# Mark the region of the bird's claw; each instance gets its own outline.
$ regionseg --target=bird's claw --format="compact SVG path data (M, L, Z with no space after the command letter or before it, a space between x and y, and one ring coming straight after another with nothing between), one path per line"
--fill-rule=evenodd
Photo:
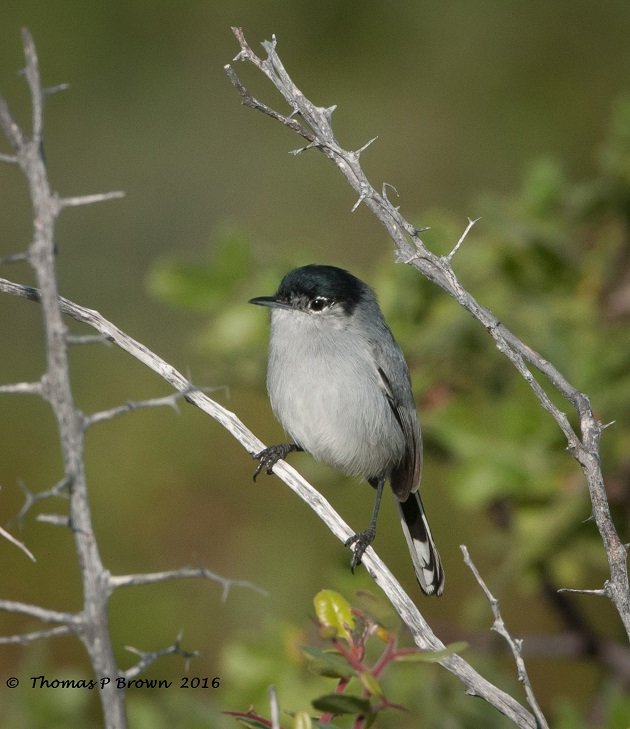
M268 475L273 475L273 468L278 461L285 458L287 454L296 449L292 444L280 444L267 447L258 453L253 455L254 459L259 461L253 475L254 482L262 470L265 469Z
M366 550L373 542L376 534L375 529L369 527L365 530L355 534L346 540L344 544L347 547L353 547L353 554L350 565L352 573L361 563L362 557Z

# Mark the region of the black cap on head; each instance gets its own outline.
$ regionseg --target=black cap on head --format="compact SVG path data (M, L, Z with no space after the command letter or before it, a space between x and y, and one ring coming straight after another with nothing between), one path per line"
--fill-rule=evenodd
M276 295L277 299L289 302L294 296L303 296L309 299L320 297L342 304L347 313L351 313L368 289L367 285L344 269L328 265L310 264L290 271L282 280Z

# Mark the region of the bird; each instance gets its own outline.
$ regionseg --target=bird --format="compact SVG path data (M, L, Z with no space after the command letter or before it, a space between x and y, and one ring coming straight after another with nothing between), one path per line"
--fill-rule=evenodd
M444 589L444 572L419 493L422 464L422 437L408 367L403 354L384 318L375 293L367 284L346 270L330 265L311 264L291 270L283 277L275 295L251 298L249 303L270 308L271 318L267 373L267 389L273 413L291 439L290 443L273 445L252 456L258 461L253 479L264 469L271 475L275 463L295 451L305 451L315 459L347 475L363 477L376 491L372 516L366 529L356 533L344 543L352 549L351 570L360 565L363 554L375 539L378 514L385 483L389 482L398 507L401 524L419 586L425 594L440 596Z

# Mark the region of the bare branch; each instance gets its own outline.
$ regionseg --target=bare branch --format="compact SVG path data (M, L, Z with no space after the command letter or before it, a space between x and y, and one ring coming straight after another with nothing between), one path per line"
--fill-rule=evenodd
M75 207L93 204L101 202L123 198L126 194L122 191L112 191L112 192L78 196L71 197L57 198L57 201L60 209L71 207Z
M133 666L121 674L125 679L129 680L134 678L143 672L154 662L160 658L172 655L178 655L184 657L186 664L186 670L188 670L188 664L191 659L200 655L199 651L186 651L181 648L180 642L182 638L181 632L174 643L166 648L153 652L148 652L142 651L132 646L125 646L126 650L140 657L140 660Z
M27 261L29 260L29 254L30 253L26 252L19 253L10 255L0 258L0 265L5 264L10 264ZM1 161L1 155L0 158Z
M26 382L3 385L0 385L0 394L29 394L42 396L43 392L42 381L36 382Z
M20 549L34 562L37 561L35 557L29 549L20 541L0 526L0 535L16 546Z
M72 628L78 628L82 623L82 619L79 614L56 611L30 604L9 600L0 600L0 612L6 612L19 614L34 618L47 623L59 623Z
M249 581L223 577L205 568L184 567L179 569L152 573L143 573L110 577L109 582L112 590L117 588L153 584L173 580L202 578L217 582L223 586L222 601L226 601L231 588L240 587L251 589L263 595L268 595L267 591Z
M22 39L26 61L25 74L29 88L31 97L32 115L32 139L35 146L39 147L42 143L43 131L43 103L44 95L42 89L40 78L37 54L32 36L27 28L22 28Z
M36 521L48 524L65 528L70 527L70 519L68 515L57 514L47 513L41 513L36 516Z
M455 255L456 254L466 238L472 227L477 223L480 218L472 219L469 218L467 226L462 235L455 246L446 258L449 263L450 263Z
M436 256L422 242L417 228L404 218L399 209L392 206L386 196L376 192L369 182L359 163L359 158L354 152L343 149L338 143L331 127L331 115L326 107L318 107L308 100L288 75L277 54L276 41L262 43L268 57L263 60L256 55L247 43L240 28L232 28L241 49L235 60L249 62L261 71L279 91L292 109L292 117L299 113L303 125L269 108L252 97L231 66L224 67L228 77L237 90L243 104L263 112L299 134L335 163L359 197L354 209L362 202L371 210L387 230L395 245L397 260L411 265L451 296L484 326L495 342L498 349L505 354L528 384L544 409L551 415L567 439L569 453L578 461L587 480L594 516L604 547L610 571L609 594L630 639L630 589L628 579L627 550L622 543L613 523L608 502L600 463L599 448L603 426L594 416L588 396L574 388L555 367L506 328L490 310L480 304L460 283L451 266L451 259L460 244L455 246L450 256ZM566 414L556 407L544 388L535 378L528 365L532 366L544 376L549 386L561 394L575 409L580 424L580 435L574 431Z
M56 220L63 207L106 199L118 194L60 199L52 189L48 177L43 146L43 113L46 94L42 87L34 42L28 30L23 28L22 35L26 65L24 73L29 88L32 118L30 139L15 122L4 99L0 98L0 125L13 149L28 183L33 213L33 233L28 256L39 287L38 298L41 302L45 337L46 370L42 380L42 394L50 404L57 422L64 472L64 481L70 485L69 516L79 565L83 591L83 617L88 627L78 633L88 653L93 670L97 676L114 676L118 671L109 631L107 595L105 588L107 572L103 566L94 533L88 500L84 456L84 434L82 413L75 406L69 375L66 331L60 306L56 270L55 230ZM99 693L106 726L110 729L126 728L125 695L108 683ZM46 494L34 495L26 490L26 501L20 516ZM32 386L25 391L33 391Z
M583 589L563 588L559 588L557 592L580 594L595 596L610 597L610 593L606 585L604 588L596 589Z
M66 334L66 344L74 345L103 344L109 346L113 343L106 336L100 335L80 335Z
M53 86L50 86L42 89L42 94L43 92L44 97L50 97L66 90L70 88L70 83L61 83Z
M3 161L11 163L15 162L20 163L20 157L17 153L25 147L25 141L20 128L13 119L11 115L7 104L4 98L0 95L0 124L10 144L16 152L16 156L11 156L3 155Z
M124 404L105 411L101 411L85 417L84 424L86 428L107 421L136 410L163 407L167 406L179 413L178 400L185 396L185 393L175 393L170 395L158 398L154 398L141 401L129 401Z
M21 481L18 483L24 495L24 504L15 518L18 523L22 521L31 508L37 503L43 500L54 497L63 497L68 498L68 488L70 484L70 480L66 475L62 479L49 489L39 492L33 492ZM69 517L65 517L67 525Z
M71 635L75 632L70 626L62 625L52 628L39 631L35 631L28 633L9 636L0 636L0 645L13 645L11 644L27 645L38 640L46 639Z
M539 729L548 729L548 724L544 716L533 691L522 655L522 640L513 639L504 623L499 607L499 603L487 586L473 562L466 545L460 545L465 563L470 569L489 602L494 618L492 629L504 638L511 650L517 667L517 675L524 688L528 703L536 718Z

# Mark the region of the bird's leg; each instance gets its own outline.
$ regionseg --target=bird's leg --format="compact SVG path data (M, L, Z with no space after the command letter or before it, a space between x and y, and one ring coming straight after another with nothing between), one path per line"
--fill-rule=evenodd
M355 568L361 564L361 560L364 553L374 540L376 535L376 528L378 515L384 486L384 479L370 480L370 484L377 489L376 498L370 522L367 528L363 531L355 534L345 541L345 546L350 546L354 545L351 563L351 569L354 573Z
M258 453L253 455L253 458L259 461L253 476L254 482L261 471L264 467L268 476L273 473L272 469L278 460L285 459L288 454L295 451L302 451L303 449L298 445L294 443L288 444L279 444L268 447Z

